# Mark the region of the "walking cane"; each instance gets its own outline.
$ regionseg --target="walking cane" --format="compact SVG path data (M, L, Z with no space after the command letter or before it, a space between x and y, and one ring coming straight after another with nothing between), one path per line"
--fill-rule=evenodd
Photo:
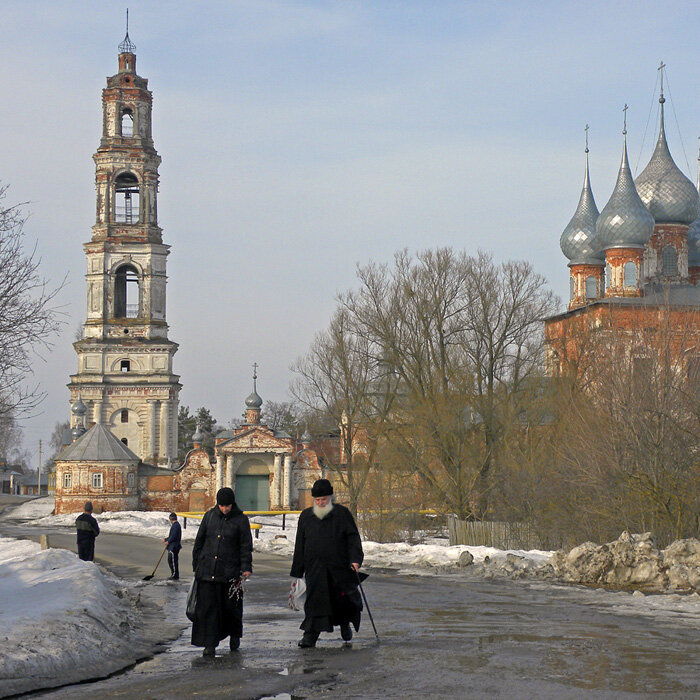
M364 603L374 631L377 641L379 641L379 637L377 631L369 605L366 597L358 571L353 567L351 567L355 573Z
M168 545L167 542L151 575L148 575L142 578L143 581L148 581L152 579L153 578L167 548Z

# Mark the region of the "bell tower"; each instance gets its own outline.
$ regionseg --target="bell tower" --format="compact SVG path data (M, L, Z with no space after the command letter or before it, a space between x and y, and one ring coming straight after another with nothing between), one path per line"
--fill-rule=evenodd
M148 89L148 81L136 73L136 47L128 37L128 18L126 36L119 46L118 73L108 78L102 93L103 124L100 144L95 154L96 214L91 240L84 245L87 261L87 313L81 338L73 344L78 356L78 372L72 376L69 385L71 405L81 397L87 408L87 423L102 423L143 460L155 464L169 464L177 452L179 377L173 373L173 357L179 346L169 340L166 319L166 262L170 247L163 243L157 216L158 169L161 160L154 147L151 128L152 94Z

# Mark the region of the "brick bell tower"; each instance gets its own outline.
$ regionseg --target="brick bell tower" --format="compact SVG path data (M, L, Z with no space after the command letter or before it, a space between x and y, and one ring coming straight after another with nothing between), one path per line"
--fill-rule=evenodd
M81 339L74 343L78 358L78 372L72 376L69 386L71 406L81 398L87 409L87 423L102 423L145 462L167 466L177 454L179 377L173 373L173 357L179 345L169 340L166 319L166 262L170 247L163 243L157 216L158 169L161 159L154 148L151 129L152 95L147 86L148 81L137 74L135 48L128 36L128 19L126 37L119 46L118 73L107 79L107 87L102 91L103 129L100 144L93 158L96 166L96 218L90 242L84 244L87 261L87 314Z

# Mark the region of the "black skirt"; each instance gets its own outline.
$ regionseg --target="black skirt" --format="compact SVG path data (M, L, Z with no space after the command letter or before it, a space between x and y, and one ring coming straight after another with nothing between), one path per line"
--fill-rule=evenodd
M197 599L192 631L191 644L200 647L215 647L223 639L229 636L241 638L242 634L242 620L243 608L242 599L232 599L228 597L229 583L198 581L197 590Z
M357 631L359 631L362 602L357 591L347 594L340 589L329 573L327 577L328 592L332 611L330 616L314 616L306 614L300 626L301 630L312 633L333 632L333 627L351 622Z

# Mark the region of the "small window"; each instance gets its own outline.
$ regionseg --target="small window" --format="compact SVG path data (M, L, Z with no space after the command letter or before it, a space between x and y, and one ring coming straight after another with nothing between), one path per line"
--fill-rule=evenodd
M132 472L127 475L127 485L130 489L131 488L135 486L135 474Z
M95 488L102 488L103 486L103 474L101 473L93 473L92 476L92 487Z
M624 286L627 288L637 288L637 267L635 263L631 261L624 264Z
M674 247L669 245L665 247L662 252L662 274L665 276L674 276L678 275L677 257L677 253Z
M575 297L575 278L572 276L570 276L570 298L572 301Z
M588 276L585 281L586 297L588 299L596 299L598 295L597 286L597 280L595 276Z
M63 485L64 489L70 489L72 486L72 473L68 472L64 473L63 480Z
M129 372L130 370L130 360L121 360L120 367L121 371L124 372Z
M121 133L123 137L132 137L134 130L134 125L133 114L131 110L127 108L122 112L121 127Z
M128 423L129 421L129 413L128 409L121 409L120 415L120 419L121 423Z
M128 439L125 437L121 439L121 441L124 445L128 446Z
M612 270L610 264L606 262L605 269L605 285L606 289L612 288Z

